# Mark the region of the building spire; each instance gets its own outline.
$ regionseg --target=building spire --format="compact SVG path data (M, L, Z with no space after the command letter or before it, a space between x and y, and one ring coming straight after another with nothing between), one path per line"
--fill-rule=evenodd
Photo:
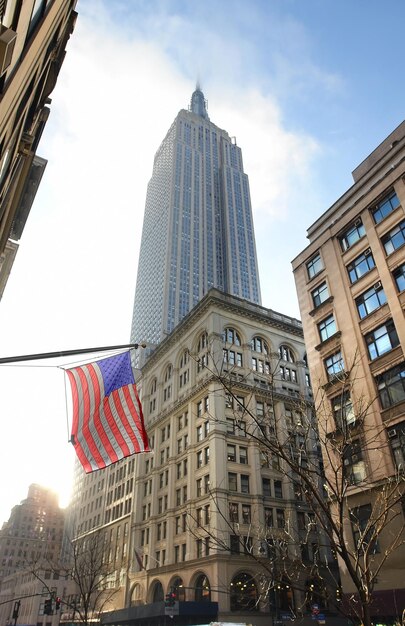
M191 103L189 109L191 112L204 118L208 120L209 119L207 111L207 101L205 100L203 92L201 90L199 81L197 79L196 88L192 95L191 99Z

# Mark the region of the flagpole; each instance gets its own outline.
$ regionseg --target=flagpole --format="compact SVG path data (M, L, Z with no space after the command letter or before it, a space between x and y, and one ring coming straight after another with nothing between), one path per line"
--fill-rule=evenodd
M0 365L3 364L44 359L77 355L98 352L104 352L113 350L128 349L138 349L139 347L146 348L145 344L133 343L129 344L101 347L70 350L43 353L8 357L0 357Z

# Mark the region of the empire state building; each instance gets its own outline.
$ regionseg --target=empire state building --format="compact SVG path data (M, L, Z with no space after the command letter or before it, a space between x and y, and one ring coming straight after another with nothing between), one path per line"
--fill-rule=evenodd
M152 176L148 185L138 269L131 334L132 340L158 344L204 296L212 287L261 305L260 289L248 176L244 173L241 150L226 132L210 121L207 112L207 103L198 84L191 98L190 110L180 110L155 156Z

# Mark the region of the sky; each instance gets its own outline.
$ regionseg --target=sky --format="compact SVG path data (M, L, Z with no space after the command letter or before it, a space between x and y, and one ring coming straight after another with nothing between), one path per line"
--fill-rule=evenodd
M404 119L403 40L404 0L209 0L202 2L173 0L78 0L79 15L52 98L51 114L37 153L49 161L20 242L20 248L0 306L0 357L122 344L129 341L138 256L147 183L152 173L153 157L180 108L187 108L197 80L204 92L211 121L237 138L250 182L263 305L293 317L300 317L290 262L307 244L306 229L352 185L351 171ZM59 365L72 362L66 358L21 365L0 366L1 472L0 524L8 519L11 508L26 497L29 484L36 482L59 492L62 507L68 504L75 452L70 444L65 376Z

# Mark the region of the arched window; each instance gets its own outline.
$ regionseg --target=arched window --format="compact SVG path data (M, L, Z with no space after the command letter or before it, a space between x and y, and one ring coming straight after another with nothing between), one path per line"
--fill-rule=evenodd
M241 341L239 333L233 328L231 327L226 327L223 332L222 339L224 343L228 343L233 344L237 346L241 346Z
M166 368L165 372L164 381L166 384L172 377L173 369L171 364L169 364Z
M182 388L189 382L189 351L185 350L182 354L180 359L179 366L179 387Z
M131 606L138 606L142 604L143 604L142 592L142 588L140 584L135 584L132 591L131 596Z
M149 410L149 413L153 413L156 409L156 398L157 384L157 380L158 379L154 378L151 383L150 388Z
M279 356L281 360L293 363L295 362L295 357L293 352L289 347L285 345L281 345L279 349Z
M164 402L170 399L172 395L172 385L171 381L173 372L173 368L171 364L169 364L166 368L164 376L163 398Z
M200 352L208 347L208 336L206 332L204 331L200 336L198 342L197 351Z
M188 364L189 360L189 352L186 348L182 354L180 359L179 368L182 369Z
M181 577L176 577L173 581L171 585L171 589L172 591L175 595L177 601L185 601L185 590L183 585L183 581Z
M270 361L266 357L269 353L269 348L267 342L263 338L259 336L255 336L251 341L251 348L252 352L259 353L265 356L260 357L256 354L257 355L252 355L252 370L257 373L263 375L269 375L271 371Z
M200 336L198 341L197 348L197 373L201 372L205 368L208 366L208 334L204 331Z
M240 573L233 578L230 589L230 607L231 611L248 610L252 611L254 610L258 610L258 600L259 598L256 585L252 576L246 573Z
M211 593L209 581L207 577L202 573L197 579L195 585L195 601L200 602L207 602L211 601Z
M156 581L154 584L152 594L152 602L160 602L164 600L164 596L162 584L161 585L160 581Z
M260 353L267 355L269 354L269 348L267 342L262 338L258 336L255 336L251 341L251 347L252 351Z

